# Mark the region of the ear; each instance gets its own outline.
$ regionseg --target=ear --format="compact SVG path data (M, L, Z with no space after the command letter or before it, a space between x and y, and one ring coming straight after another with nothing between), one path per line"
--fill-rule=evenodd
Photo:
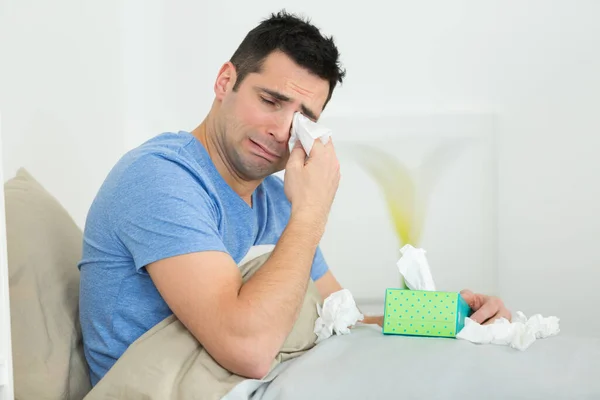
M235 84L237 77L235 66L230 62L228 62L223 65L219 71L214 87L215 97L220 101L222 101L226 94L232 90Z

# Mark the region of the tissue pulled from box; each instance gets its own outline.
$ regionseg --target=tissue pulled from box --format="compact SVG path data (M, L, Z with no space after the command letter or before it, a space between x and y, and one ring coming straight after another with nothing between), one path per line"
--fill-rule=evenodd
M500 318L490 324L482 325L467 317L463 328L457 333L456 338L465 340L478 344L489 344L506 345L519 350L525 350L538 339L545 338L556 335L560 332L559 325L559 319L555 316L547 317L537 314L528 319L523 312L518 311L511 322L504 318ZM397 266L408 288L412 290L435 291L435 286L427 259L425 250L416 248L408 244L401 248L402 257L397 261Z
M347 289L343 289L333 293L324 300L323 307L317 304L317 310L319 317L315 322L314 328L314 332L317 336L316 343L328 338L334 333L340 335L350 334L350 327L363 320L364 316L360 312L357 307L351 292Z
M428 262L425 255L426 254L425 250L418 248L414 248L411 244L407 244L401 248L402 257L398 260L397 265L400 273L404 279L407 287L412 290L436 291L435 286Z
M508 345L511 347L522 351L527 349L532 343L541 338L545 338L556 335L560 332L559 323L559 318L553 316L547 317L537 314L528 319L520 310L513 319L513 322L509 322L506 318L499 318L492 323L487 325L481 325L469 318L465 318L465 327L457 334L456 338L466 340L478 344L487 344Z
M323 144L327 144L331 136L331 130L312 121L299 112L296 112L293 118L289 143L288 142L290 153L297 142L300 142L307 156L309 156L314 142L315 140L320 139Z

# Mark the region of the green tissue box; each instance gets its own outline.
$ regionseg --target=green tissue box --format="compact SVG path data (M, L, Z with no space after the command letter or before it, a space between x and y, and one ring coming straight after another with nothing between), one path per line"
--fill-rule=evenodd
M458 292L427 291L416 291L404 289L391 289L386 289L383 334L440 337L447 337L454 338L464 326L464 321L471 313L471 309Z

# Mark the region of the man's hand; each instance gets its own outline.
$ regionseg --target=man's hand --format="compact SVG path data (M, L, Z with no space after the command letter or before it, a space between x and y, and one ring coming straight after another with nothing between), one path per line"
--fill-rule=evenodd
M489 324L494 322L495 320L503 317L510 321L512 317L511 313L504 305L500 298L481 294L475 294L469 290L464 290L460 292L463 298L474 312L470 317L471 319L480 324Z
M324 229L329 212L339 185L340 177L340 168L333 144L330 140L325 146L320 140L316 140L313 145L310 156L305 163L306 154L298 142L291 153L286 167L284 183L285 192L292 206L292 215L307 216L320 224L320 228Z
M474 321L481 324L489 324L494 322L495 320L503 317L510 321L512 317L510 312L504 305L501 299L497 297L489 296L481 294L475 294L469 290L462 290L461 294L463 298L468 304L474 312L470 317ZM366 324L376 324L383 327L383 316L365 316L364 320L360 322Z

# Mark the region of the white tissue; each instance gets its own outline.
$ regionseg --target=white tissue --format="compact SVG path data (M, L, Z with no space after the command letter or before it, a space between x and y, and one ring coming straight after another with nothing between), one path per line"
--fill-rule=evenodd
M340 335L350 334L349 327L353 326L358 321L362 321L364 317L357 308L353 297L350 291L346 289L341 290L333 293L325 299L322 308L317 303L317 310L319 317L315 322L314 332L317 336L316 344L317 343L329 337L334 333Z
M512 323L505 318L500 318L488 325L481 325L469 318L465 318L465 327L456 335L457 339L461 339L480 344L487 344L508 345L511 347L522 351L527 349L536 339L545 338L556 335L560 332L559 323L559 318L554 316L548 317L542 317L539 313L528 319L520 310L513 319Z
M412 290L417 290L436 291L435 286L430 269L429 265L425 256L425 250L415 248L409 244L407 244L400 249L402 256L397 263L398 270L403 277L408 288Z
M331 130L312 121L299 112L295 112L291 129L291 134L289 142L290 153L298 140L299 140L307 156L309 155L315 140L320 139L323 144L326 144L331 136Z

